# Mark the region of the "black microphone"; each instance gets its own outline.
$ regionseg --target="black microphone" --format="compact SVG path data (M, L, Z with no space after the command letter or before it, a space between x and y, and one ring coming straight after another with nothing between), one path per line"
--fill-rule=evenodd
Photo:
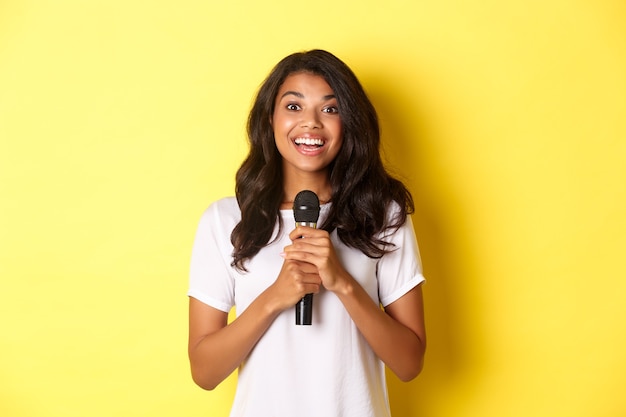
M320 210L320 205L318 197L314 192L307 190L303 190L298 193L294 200L293 210L296 226L304 226L316 228ZM296 319L296 325L311 325L312 321L313 298L313 294L307 294L295 305Z

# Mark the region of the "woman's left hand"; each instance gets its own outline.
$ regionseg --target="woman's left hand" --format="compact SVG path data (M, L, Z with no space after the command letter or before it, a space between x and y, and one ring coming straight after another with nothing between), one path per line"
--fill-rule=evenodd
M402 381L409 381L419 374L422 368L426 343L424 326L422 294L421 286L417 286L382 310L379 303L374 300L368 294L345 269L340 262L328 233L323 230L300 226L289 234L292 244L284 248L284 258L314 265L317 269L323 287L336 294L361 333L378 356Z
M289 238L292 240L292 244L284 248L284 258L309 263L316 266L323 285L325 289L335 292L340 290L343 283L345 283L351 278L341 264L337 256L329 234L327 231L304 226L299 226L290 233Z

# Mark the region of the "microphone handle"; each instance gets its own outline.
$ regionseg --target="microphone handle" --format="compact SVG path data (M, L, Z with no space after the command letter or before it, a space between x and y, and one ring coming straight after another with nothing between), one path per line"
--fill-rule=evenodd
M305 295L295 306L296 320L296 325L312 325L313 296L314 294L310 293ZM313 222L296 222L296 226L305 226L309 227L316 228L317 224Z
M311 325L312 323L313 294L307 294L295 305L296 315L296 325Z

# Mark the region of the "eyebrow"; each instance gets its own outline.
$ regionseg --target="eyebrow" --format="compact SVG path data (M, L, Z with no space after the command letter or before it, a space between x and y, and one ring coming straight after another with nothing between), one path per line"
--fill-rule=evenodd
M286 96L291 95L304 99L305 97L302 93L295 91L286 91L281 97L281 99L285 97ZM336 98L335 94L330 94L322 97L323 101L325 101Z

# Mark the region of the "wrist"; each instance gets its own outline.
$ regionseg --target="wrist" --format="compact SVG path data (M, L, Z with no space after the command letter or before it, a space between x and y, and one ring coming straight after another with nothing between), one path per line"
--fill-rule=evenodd
M350 275L346 273L346 274L341 277L341 279L337 280L335 287L331 291L335 293L339 298L345 297L349 297L354 293L356 282Z
M269 318L272 319L280 314L284 308L276 297L273 297L269 287L256 299L260 304L264 315Z

